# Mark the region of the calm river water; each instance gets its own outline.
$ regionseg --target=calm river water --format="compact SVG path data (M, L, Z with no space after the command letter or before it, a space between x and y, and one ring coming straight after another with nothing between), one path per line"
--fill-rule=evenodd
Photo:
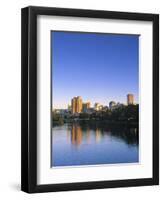
M67 124L56 126L52 128L52 166L69 166L90 165L105 164L128 163L134 163L139 161L138 142L138 128L133 126L120 125L116 126L106 124L96 123L79 123L75 123Z

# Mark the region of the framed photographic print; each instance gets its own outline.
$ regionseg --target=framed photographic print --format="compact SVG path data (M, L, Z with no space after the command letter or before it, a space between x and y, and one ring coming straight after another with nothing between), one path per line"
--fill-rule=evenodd
M107 11L36 7L31 6L22 9L22 138L22 190L29 193L89 189L153 185L159 185L159 16L155 14L132 13Z

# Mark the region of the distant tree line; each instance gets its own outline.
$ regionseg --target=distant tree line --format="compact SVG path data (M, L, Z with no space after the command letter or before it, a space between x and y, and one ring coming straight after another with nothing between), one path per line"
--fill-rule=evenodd
M102 111L95 112L91 114L83 113L82 112L79 116L80 119L87 119L94 120L92 119L101 120L107 120L116 122L117 121L129 121L138 122L139 114L139 106L137 105L129 105L127 106L122 106L118 108L112 110Z
M96 111L92 113L80 113L78 116L74 115L62 115L58 113L53 113L52 116L52 120L54 125L60 125L65 123L66 122L70 122L76 120L86 120L95 121L93 120L100 121L106 121L114 123L119 122L131 122L138 123L139 117L139 105L130 105L126 106L122 106L118 108L116 108L112 110L109 109L105 111Z
M64 123L64 118L61 114L57 113L52 113L52 121L53 125L63 125Z

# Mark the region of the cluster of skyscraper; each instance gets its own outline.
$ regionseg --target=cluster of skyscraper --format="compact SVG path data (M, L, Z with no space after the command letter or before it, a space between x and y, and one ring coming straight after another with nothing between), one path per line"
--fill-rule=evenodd
M76 113L81 113L81 112L86 110L90 108L90 102L83 103L82 99L79 95L78 97L74 97L71 101L71 110L73 114Z
M72 114L78 113L85 112L86 112L90 110L91 108L91 103L89 102L85 102L85 104L80 96L76 96L78 97L73 97L73 99L71 101L71 106L69 106L69 111L70 109ZM128 94L127 97L127 105L131 105L134 104L134 95L132 94ZM94 108L95 111L104 110L102 109L107 109L108 107L106 106L104 106L98 103L95 103ZM117 107L122 105L122 104L114 102L115 101L112 101L109 103L109 108L112 109L113 109Z

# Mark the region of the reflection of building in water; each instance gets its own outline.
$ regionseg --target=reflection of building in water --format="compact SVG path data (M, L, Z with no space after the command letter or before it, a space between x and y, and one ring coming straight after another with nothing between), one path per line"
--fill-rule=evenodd
M87 128L86 133L86 138L88 144L90 141L90 139L91 133L89 128Z
M95 134L96 142L99 142L101 139L101 132L98 128L95 130Z
M72 124L74 125L72 125L71 134L71 140L72 144L77 145L77 146L81 144L82 140L82 130L80 126Z
M71 136L71 134L69 128L67 128L66 131L67 141L69 141Z

